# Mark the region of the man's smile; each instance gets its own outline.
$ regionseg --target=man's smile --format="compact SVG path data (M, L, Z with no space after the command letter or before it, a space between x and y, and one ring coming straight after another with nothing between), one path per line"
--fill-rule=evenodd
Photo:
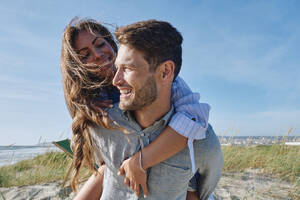
M120 98L129 98L130 94L131 96L132 89L128 88L118 88L120 92Z

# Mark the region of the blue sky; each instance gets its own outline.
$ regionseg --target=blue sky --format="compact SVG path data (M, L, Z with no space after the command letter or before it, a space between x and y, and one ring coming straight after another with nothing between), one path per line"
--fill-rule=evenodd
M0 99L1 121L0 132L1 136L0 145L16 144L21 145L35 144L39 141L51 141L60 139L70 136L71 119L64 103L59 65L62 30L74 16L87 17L111 24L110 28L113 32L115 26L127 25L136 21L155 18L168 21L178 28L184 37L183 50L183 66L180 74L193 90L201 94L201 102L206 102L211 105L210 122L218 135L247 135L285 135L289 128L294 128L291 135L300 135L300 53L300 26L299 1L229 1L200 1L170 1L140 1L136 0L120 1L109 0L105 1L75 1L3 0L0 5Z

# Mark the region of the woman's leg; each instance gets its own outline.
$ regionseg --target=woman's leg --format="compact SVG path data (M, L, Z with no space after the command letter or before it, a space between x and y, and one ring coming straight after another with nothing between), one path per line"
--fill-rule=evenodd
M99 167L98 172L95 176L95 174L92 175L80 190L77 194L74 200L99 200L102 194L102 187L104 175L105 167L105 165L101 165L103 166Z

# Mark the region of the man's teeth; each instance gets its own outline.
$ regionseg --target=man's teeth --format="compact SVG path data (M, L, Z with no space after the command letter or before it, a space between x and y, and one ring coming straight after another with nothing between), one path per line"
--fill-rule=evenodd
M120 93L123 94L127 94L131 92L131 90L120 90Z

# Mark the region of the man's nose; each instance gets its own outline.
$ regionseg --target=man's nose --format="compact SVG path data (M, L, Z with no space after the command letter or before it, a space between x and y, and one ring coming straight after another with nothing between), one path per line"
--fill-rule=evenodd
M123 74L121 69L119 68L117 68L117 70L113 79L113 85L116 86L120 86L124 80L123 78Z

